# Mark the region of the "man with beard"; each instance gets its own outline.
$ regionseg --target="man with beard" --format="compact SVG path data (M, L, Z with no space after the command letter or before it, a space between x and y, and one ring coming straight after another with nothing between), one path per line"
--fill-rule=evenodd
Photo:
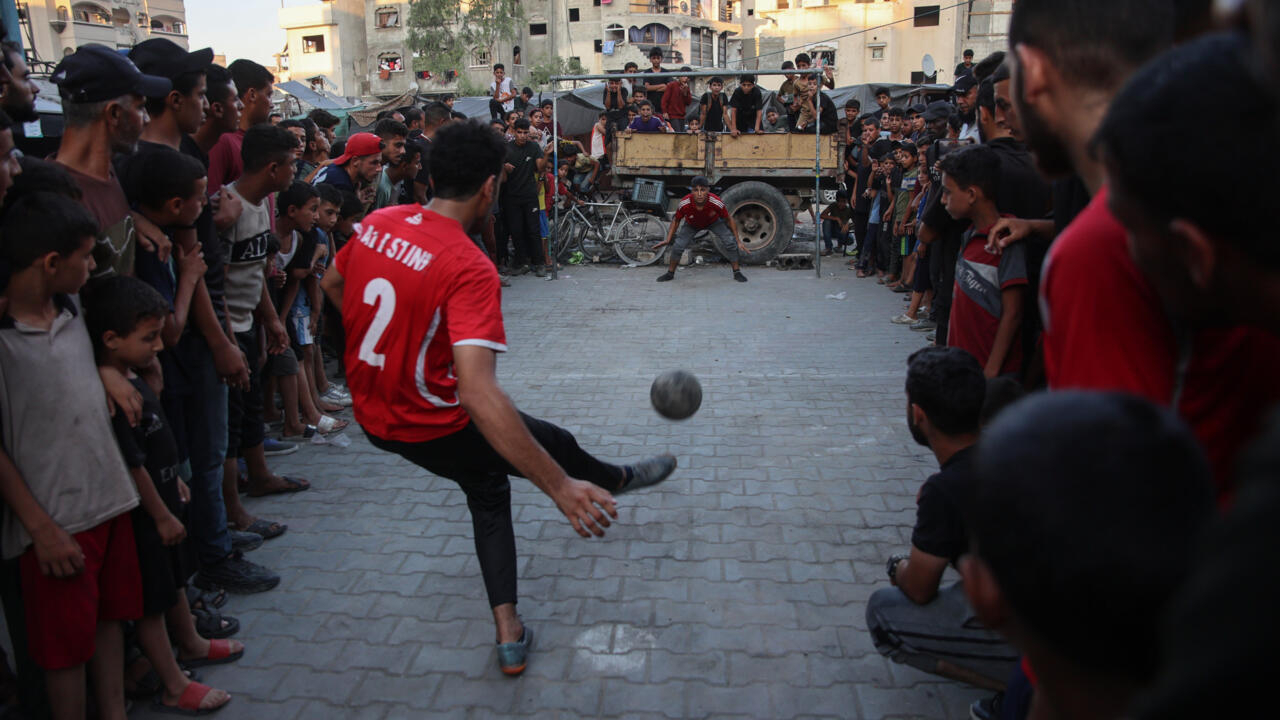
M959 139L980 142L976 112L978 88L978 82L971 72L957 78L953 90L962 123Z
M147 97L166 97L173 87L168 79L144 74L126 57L104 46L91 44L83 46L60 62L50 79L59 87L66 127L54 160L67 169L82 193L81 201L97 219L102 236L94 253L95 277L133 274L136 251L135 241L155 250L162 260L167 259L170 243L153 224L146 222L145 239L143 235L143 224L131 210L112 165L113 153L133 153L147 117L144 107Z
M1016 4L1009 35L1017 57L1014 75L1014 99L1024 129L1042 170L1057 176L1074 169L1095 194L1089 205L1054 242L1044 268L1041 291L1046 375L1051 389L1080 388L1126 391L1175 409L1190 424L1209 454L1221 499L1229 496L1236 452L1251 435L1262 407L1280 395L1274 373L1250 375L1261 359L1275 356L1258 337L1258 331L1241 328L1195 330L1172 324L1153 285L1135 263L1127 245L1127 232L1110 212L1103 164L1091 142L1116 93L1138 66L1171 44L1175 19L1171 5L1155 0L1126 0L1094 6L1087 13L1072 10L1072 3L1029 0ZM1230 325L1235 318L1224 315L1219 325ZM1238 382L1241 377L1255 378L1248 386Z
M35 99L39 92L39 88L31 78L31 72L25 61L23 52L19 47L11 42L6 41L0 44L0 50L4 55L4 65L10 76L9 82L4 85L3 95L0 99L0 108L16 123L24 123L38 121L39 117L35 110Z
M346 369L355 415L374 446L460 484L473 519L477 555L496 626L498 663L503 674L518 675L525 670L533 634L516 613L517 567L508 475L527 477L554 501L581 537L602 536L617 514L613 494L658 484L675 469L675 457L665 454L628 467L604 463L582 450L568 430L518 412L494 376L498 353L507 350L497 269L466 233L476 230L489 213L509 151L496 133L473 123L457 123L440 131L431 170L435 196L426 209L411 204L377 211L363 219L361 232L346 243L322 281L323 290L342 314L347 340Z
M924 671L990 689L1003 689L1017 656L998 635L975 622L961 582L941 587L943 572L970 551L966 519L976 487L971 457L977 440L987 384L978 361L970 353L956 347L933 347L916 351L909 358L906 384L908 428L916 442L931 449L940 465L940 471L927 479L918 494L916 523L912 533L910 555L890 557L886 568L892 587L879 589L869 599L865 618L876 649L893 660Z

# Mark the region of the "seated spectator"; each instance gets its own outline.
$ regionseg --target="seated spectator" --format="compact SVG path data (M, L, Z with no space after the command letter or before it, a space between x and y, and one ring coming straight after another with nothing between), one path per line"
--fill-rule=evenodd
M969 518L974 551L961 561L965 592L981 622L1007 638L1025 657L1037 680L1036 703L1049 718L1104 720L1123 716L1136 691L1150 683L1159 666L1161 620L1176 590L1186 580L1196 539L1214 514L1209 467L1192 434L1174 415L1132 395L1065 391L1032 396L1009 408L985 429L974 458L977 483Z
M87 305L86 319L99 364L125 376L142 397L142 414L139 423L132 426L123 412L117 412L112 421L116 440L142 501L130 514L141 580L142 616L136 623L137 642L161 681L162 690L154 702L158 710L173 709L204 714L223 708L232 698L225 692L191 680L183 671L173 653L165 615L171 618L190 661L199 664L220 664L234 661L244 654L242 643L221 639L206 641L199 637L187 601L185 586L194 569L194 554L185 539L186 501L191 493L179 475L180 457L176 441L158 399L161 382L153 373L154 385L142 379L135 370L152 365L164 343L161 339L176 314L170 300L139 279L114 276L98 283L83 294ZM198 216L202 205L197 203L186 219L189 224ZM199 163L171 150L174 157ZM203 273L202 260L197 275Z
M849 195L847 191L842 190L837 192L835 203L829 206L822 211L819 218L823 224L824 255L830 255L834 247L842 251L850 232L852 217L851 209L848 201Z
M948 153L937 164L943 175L943 203L952 218L970 220L972 226L966 233L957 263L949 325L948 344L966 349L977 357L988 377L1019 372L1022 363L1021 325L1026 299L1027 274L1024 249L1016 245L997 255L987 250L987 233L1000 217L995 193L999 171L999 158L993 150L984 146L975 146Z
M600 171L600 163L592 157L584 153L577 153L572 160L573 180L573 185L578 192L587 193L595 184Z
M975 487L973 447L977 441L986 385L980 365L969 353L957 348L925 348L909 356L907 376L908 427L916 442L932 449L941 470L927 479L918 493L916 523L912 532L910 555L893 555L886 565L891 587L875 591L867 603L866 621L877 649L896 662L905 663L924 671L990 689L1001 689L1018 657L994 632L975 622L961 581L944 587L941 580L948 565L955 567L970 550L966 516L971 512Z
M674 132L670 125L655 115L653 106L649 101L645 100L639 103L639 116L629 124L628 131L639 132Z

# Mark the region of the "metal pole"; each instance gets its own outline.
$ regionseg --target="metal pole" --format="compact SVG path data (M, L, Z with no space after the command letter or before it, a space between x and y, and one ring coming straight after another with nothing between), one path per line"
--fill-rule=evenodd
M554 242L551 236L556 230L559 221L558 180L558 101L556 93L556 83L554 78L551 82L551 90L553 105L553 121L551 127L553 149L552 182L551 194L554 208L554 223L549 227L547 243L544 252L550 265L550 276L552 280L558 279L557 265L558 261L553 252ZM551 56L553 64L558 61L557 46L557 30L555 19L557 0L552 0L550 4Z
M790 74L795 74L800 76L817 75L821 83L822 68L802 70L791 69L785 70L745 70L736 74L749 74L759 76L776 76ZM619 73L601 73L599 74L578 74L556 75L551 77L551 81L596 80L621 79L625 76ZM714 70L701 70L678 73L682 76L693 78L725 77L726 72L723 68ZM919 86L926 89L936 86Z
M815 195L814 202L815 210L814 214L815 222L814 266L817 279L821 277L821 255L820 248L821 242L822 222L820 218L821 207L820 203L821 197L820 181L821 173L821 101L822 88L821 79L819 75L815 111L815 122L814 126L815 134Z

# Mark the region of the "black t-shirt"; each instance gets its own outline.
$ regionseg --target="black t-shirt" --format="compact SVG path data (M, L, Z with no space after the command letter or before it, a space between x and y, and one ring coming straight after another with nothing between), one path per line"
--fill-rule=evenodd
M857 196L853 211L857 214L870 214L872 199L864 196L864 191L869 188L872 165L869 159L869 150L863 147L857 166Z
M670 81L669 77L662 76L660 72L666 72L668 71L660 66L657 72L652 68L647 68L641 72L645 74L658 75L655 77L643 78L638 81L644 85L657 84L663 85L664 89L655 91L645 91L646 98L653 106L655 115L660 115L662 99L665 91L665 86Z
M754 129L757 117L763 107L763 95L759 87L753 87L750 93L744 93L740 87L735 89L729 100L729 105L735 109L735 125L740 132L746 132Z
M723 118L724 107L729 103L725 94L721 92L714 95L710 92L704 92L699 101L699 105L707 107L706 120L702 130L710 132L721 132L725 130Z
M615 99L613 94L606 88L603 94L603 102L609 124L616 131L620 131L626 128L628 122L626 109L628 104L629 93L625 87L620 86L618 90L620 101Z
M518 146L514 140L508 144L508 149L506 162L514 167L503 184L501 194L504 199L519 202L537 201L537 185L536 181L537 161L544 156L537 143L527 141L524 146Z
M972 465L972 448L964 448L943 463L939 472L928 478L921 489L917 503L917 517L911 540L912 546L928 554L945 558L953 565L969 548L969 540L964 517L975 493L976 478Z
M428 201L432 195L430 183L430 157L432 146L432 141L426 137L418 129L410 132L408 141L420 149L421 169L415 177L413 182L425 184L427 190ZM405 183L405 189L409 190L410 183Z
M129 379L143 399L141 418L136 426L131 426L124 412L117 412L112 419L113 430L126 465L132 468L145 468L162 498L177 497L176 485L174 481L178 478L180 458L177 443L165 417L159 400L150 387L139 376ZM170 505L169 510L176 513L178 508Z
M1055 227L1055 236L1061 233L1091 201L1091 195L1081 179L1077 174L1069 177L1054 181L1052 189L1053 195L1053 216Z

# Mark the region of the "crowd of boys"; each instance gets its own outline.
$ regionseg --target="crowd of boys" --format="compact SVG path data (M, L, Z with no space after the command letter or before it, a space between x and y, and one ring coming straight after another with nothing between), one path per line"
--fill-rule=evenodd
M969 708L971 718L1236 716L1258 706L1273 628L1274 590L1256 580L1253 559L1278 546L1273 516L1280 465L1266 417L1280 397L1271 363L1280 349L1280 259L1252 202L1278 183L1264 159L1275 151L1280 89L1259 69L1276 51L1280 23L1263 2L1253 6L1252 30L1210 31L1206 2L1020 0L1010 22L1010 50L969 66L955 85L956 100L897 110L878 92L878 111L829 123L819 77L788 78L790 107L766 109L748 75L729 99L714 79L695 116L687 78L665 79L659 53L644 77L609 81L598 126L558 180L548 166L560 132L495 73L495 109L539 114L501 120L502 139L485 137L487 155L503 156L501 191L485 190L472 240L495 265L542 268L548 196L572 181L585 191L599 174L610 133L697 123L702 130L828 127L849 139L843 190L820 217L830 252L856 243L850 266L905 296L909 308L891 321L934 333L935 343L909 357L906 384L908 430L940 463L919 491L909 553L886 559L889 584L869 598L866 623L878 650L896 661L999 692ZM328 112L272 123L272 74L252 61L215 66L211 55L154 38L124 54L90 44L63 58L51 77L61 96L65 127L56 155L38 161L15 150L14 124L32 119L35 93L19 51L6 45L0 112L0 442L0 597L16 654L0 668L29 714L82 719L91 701L100 717L123 718L127 696L188 714L217 711L232 697L195 679L195 668L239 659L238 621L219 612L230 594L270 591L280 576L244 556L288 528L252 514L240 498L308 490L307 480L272 474L268 459L316 436L342 431L350 395L326 374L322 339L343 348L341 323L320 282L366 212L430 200L432 143L457 114L444 102L387 114L372 129L338 141ZM702 180L677 217L736 241L732 222ZM1208 133L1178 104L1193 94L1231 111ZM1200 157L1232 162L1234 183L1205 182ZM529 645L522 628L500 623L515 668ZM652 479L629 467L596 484L628 488ZM674 222L667 242L687 243L692 232ZM625 128L629 92L645 94Z

